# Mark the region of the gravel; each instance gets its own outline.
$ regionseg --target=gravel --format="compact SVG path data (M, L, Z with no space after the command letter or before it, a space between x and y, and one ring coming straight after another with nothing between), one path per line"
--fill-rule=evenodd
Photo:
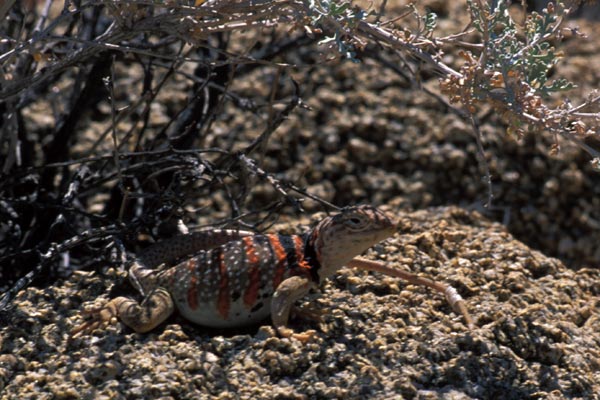
M175 315L149 334L136 334L118 323L90 335L72 338L68 331L81 320L79 311L84 303L105 301L114 275L77 273L60 284L43 289L30 288L19 295L9 324L0 330L0 391L3 399L118 399L141 398L182 399L218 398L223 399L327 399L392 398L449 399L600 398L600 319L597 312L600 289L600 270L586 267L575 271L514 239L502 225L486 220L482 215L455 207L441 207L409 212L390 206L386 210L401 217L398 235L370 249L366 256L452 284L465 299L478 327L470 332L459 316L453 313L443 297L423 287L411 286L395 278L345 269L324 285L320 294L311 294L307 301L325 310L322 322L294 318L291 325L295 330L316 329L318 334L308 343L278 337L268 321L241 331L217 331L195 326Z

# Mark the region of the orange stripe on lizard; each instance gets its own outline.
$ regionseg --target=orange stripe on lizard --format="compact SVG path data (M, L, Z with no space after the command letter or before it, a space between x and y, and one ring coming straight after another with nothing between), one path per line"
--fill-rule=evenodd
M260 261L256 252L254 240L253 236L247 236L242 239L245 247L245 251L246 263L250 270L248 274L249 280L248 285L244 294L243 299L245 305L249 310L256 302L256 301L260 284Z
M198 258L194 257L189 259L187 263L187 267L190 273L189 285L187 293L187 302L189 306L192 310L196 310L198 306L197 278L196 276L197 266L197 259Z
M284 276L287 263L287 256L284 248L281 243L279 239L279 235L275 234L268 234L267 236L274 253L276 265L274 266L275 270L273 281L273 288L277 288L282 281Z
M301 270L305 270L306 272L310 272L311 268L311 267L308 263L304 258L304 243L303 239L299 236L295 236L293 237L296 254L296 258L298 266Z
M218 297L217 304L217 308L223 319L227 319L229 313L230 305L229 280L227 273L227 269L226 265L224 261L224 254L221 249L217 249L214 251L218 251L218 266L220 274L220 280Z

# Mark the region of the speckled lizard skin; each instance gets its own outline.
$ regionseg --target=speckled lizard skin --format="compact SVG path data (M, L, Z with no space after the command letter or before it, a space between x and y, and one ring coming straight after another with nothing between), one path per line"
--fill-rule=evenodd
M280 336L308 340L314 332L294 333L287 325L291 308L297 300L345 265L365 270L375 271L404 279L413 284L421 284L443 293L454 309L463 315L469 327L474 325L462 299L452 287L376 262L357 257L370 247L394 234L396 226L392 219L380 210L371 206L363 205L343 209L339 214L325 218L305 235L258 234L244 231L222 230L200 232L179 236L154 245L140 255L129 269L130 280L145 298L142 303L126 297L113 298L103 307L90 311L88 320L73 330L74 334L87 332L119 319L137 332L150 331L170 316L176 309L186 319L199 325L224 328L253 324L270 316ZM184 256L184 261L171 265Z

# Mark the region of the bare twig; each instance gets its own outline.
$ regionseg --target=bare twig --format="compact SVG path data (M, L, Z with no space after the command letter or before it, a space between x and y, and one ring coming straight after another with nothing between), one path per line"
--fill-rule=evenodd
M486 203L484 206L489 209L492 205L493 195L492 183L491 174L489 169L489 165L486 158L483 143L482 136L479 125L474 115L469 115L469 119L475 135L478 150L478 154L480 161L480 165L482 165L485 171L485 179L488 189L488 198Z

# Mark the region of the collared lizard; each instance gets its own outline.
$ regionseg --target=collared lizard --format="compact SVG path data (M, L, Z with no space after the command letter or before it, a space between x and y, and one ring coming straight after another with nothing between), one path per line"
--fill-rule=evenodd
M444 294L453 309L462 314L470 329L474 326L463 300L453 287L388 266L380 262L363 259L358 256L370 247L394 234L396 230L396 223L382 211L372 206L363 205L344 208L339 214L325 218L305 235L256 234L246 231L225 230L197 232L189 235L181 235L156 244L141 254L129 269L129 279L145 298L142 303L126 297L113 298L105 306L87 313L91 318L73 330L73 334L90 331L105 324L115 322L115 317L137 332L143 333L151 330L168 318L176 308L184 318L199 325L222 328L241 326L258 322L270 316L280 336L306 340L312 333L294 333L287 325L290 311L294 303L344 266L378 272L403 279L413 284L424 285ZM173 266L176 260L188 257Z

